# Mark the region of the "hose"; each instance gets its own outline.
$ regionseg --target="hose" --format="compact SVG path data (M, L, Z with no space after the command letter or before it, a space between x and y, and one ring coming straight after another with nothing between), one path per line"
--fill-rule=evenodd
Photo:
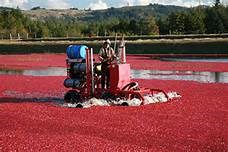
M122 91L137 90L139 90L139 87L137 86L139 86L137 82L132 82L126 85L122 88Z

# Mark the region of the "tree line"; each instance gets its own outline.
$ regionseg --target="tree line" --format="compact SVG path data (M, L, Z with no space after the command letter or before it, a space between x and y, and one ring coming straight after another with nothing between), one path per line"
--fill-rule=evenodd
M191 8L189 12L185 12L171 13L166 20L158 19L157 23L159 27L160 31L160 34L214 34L227 33L228 31L228 7L223 6L219 3L215 3L215 6L211 7L207 7L205 8L201 6L195 8Z
M114 36L116 33L123 34L130 36L145 35L163 35L172 34L176 35L183 34L211 34L228 33L228 7L220 4L219 0L216 0L215 5L210 7L208 6L200 6L188 9L190 11L185 11L172 13L165 17L156 17L156 18L152 15L144 18L136 19L110 18L103 20L91 22L82 21L74 19L64 19L50 18L42 20L33 20L23 14L20 9L4 10L0 12L0 33L2 37L6 37L9 35L18 36L20 33L20 37L34 38L53 37L71 37L94 36Z

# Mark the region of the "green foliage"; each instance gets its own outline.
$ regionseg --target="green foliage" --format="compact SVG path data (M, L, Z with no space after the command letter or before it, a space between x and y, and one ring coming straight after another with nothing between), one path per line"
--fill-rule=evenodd
M171 13L168 17L168 25L170 33L171 34L184 34L185 27L185 23L186 15L183 13Z
M221 5L220 0L215 0L215 7L219 7Z
M4 34L9 37L10 32L14 37L19 33L23 36L27 35L31 38L64 37L77 37L88 36L92 37L99 36L115 36L116 33L120 34L124 34L128 36L147 35L154 35L161 34L165 35L170 34L202 34L206 33L210 34L228 32L228 8L222 5L219 0L216 0L214 7L201 7L189 8L189 9L181 7L157 5L157 4L145 6L139 6L120 8L112 8L100 11L91 11L90 17L78 18L78 19L71 16L67 16L63 18L57 18L51 17L40 20L34 20L22 14L22 12L18 9L12 9L6 8L0 11L0 34ZM40 8L36 7L35 10Z
M126 50L128 54L171 54L169 53L176 54L227 54L228 41L226 40L202 40L204 41L193 40L189 41L189 40L185 41L181 40L173 42L174 41L168 41L160 40L162 41L136 42L128 42L126 45L127 50ZM66 49L69 44L68 42L64 43L53 42L53 43L42 42L44 43L36 42L32 42L28 43L26 42L24 43L5 43L0 45L0 54L18 54L39 53L43 53L47 52L56 53L63 53L67 50ZM102 44L100 43L88 41L84 44L93 48L95 53L99 53L98 52Z
M217 8L215 7L211 8L208 8L206 11L206 15L205 20L206 30L207 28L206 32L210 34L211 33L215 34L216 33L223 33L225 29L223 23L221 16L219 13Z
M205 33L204 15L200 10L192 10L190 13L186 14L185 15L185 34L201 34Z
M0 25L0 29L2 29L2 32L6 32L14 34L20 33L24 33L22 32L26 31L24 24L24 23L26 20L26 19L22 14L19 9L15 9L11 10L5 10L1 12L0 16L0 20L1 24Z
M224 32L227 33L228 31L228 7L225 7L221 5L218 7L217 8L218 14L222 22L224 29L223 33Z
M112 7L106 10L101 10L103 11L97 10L98 11L93 11L90 16L84 18L84 22L85 21L93 22L105 20L113 18L116 18L128 20L132 20L136 19L139 20L150 17L150 16L154 16L155 18L160 17L166 17L168 13L169 14L173 12L186 11L187 9L188 8L177 6L173 6L154 4L149 4L151 5L143 6L136 6L130 7L114 8Z
M158 35L159 33L159 29L156 22L154 17L153 16L149 16L151 17L147 17L146 19L140 21L139 25L140 27L141 35Z
M218 2L217 3L214 7L208 7L204 8L199 6L200 7L193 8L188 12L182 12L172 13L169 15L167 20L168 24L168 29L164 29L164 25L167 23L163 21L163 24L160 20L159 23L163 33L168 30L170 34L205 34L203 33L212 34L216 34L223 33L228 31L228 8L223 6Z

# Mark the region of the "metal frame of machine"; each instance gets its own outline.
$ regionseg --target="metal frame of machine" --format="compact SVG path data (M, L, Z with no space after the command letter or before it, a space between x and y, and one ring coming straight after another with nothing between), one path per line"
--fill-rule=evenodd
M156 92L162 92L169 101L169 98L166 92L162 90L158 89L142 88L139 87L137 82L131 82L130 76L130 72L125 73L130 70L130 65L126 63L126 58L125 47L121 47L119 50L119 60L111 64L110 71L110 77L111 84L109 89L103 90L101 88L101 82L100 75L96 71L97 66L99 66L99 63L94 63L93 49L86 48L86 59L72 59L66 58L67 70L67 78L64 83L65 87L72 89L66 93L64 98L65 102L70 103L80 103L94 97L97 98L116 100L119 99L132 100L130 99L136 98L144 102L144 95L152 95Z

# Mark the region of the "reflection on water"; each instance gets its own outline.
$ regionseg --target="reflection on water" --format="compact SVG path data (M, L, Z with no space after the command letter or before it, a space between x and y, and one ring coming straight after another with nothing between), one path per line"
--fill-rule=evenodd
M208 58L203 59L205 58L197 58L199 59L195 58L160 58L159 60L163 61L167 61L180 62L217 62L224 63L228 63L228 58L210 58L212 59Z
M48 68L48 69L32 70L25 70L23 71L23 75L32 76L66 76L67 74L66 75L67 71L66 68Z
M204 72L184 71L171 71L151 70L131 70L131 77L135 79L148 79L167 80L176 80L195 81L205 83L228 83L228 72ZM0 75L16 75L35 76L66 76L66 68L62 68L58 67L56 68L39 69L35 70L18 70L0 69Z
M66 68L56 67L50 67L52 68L41 69L25 70L16 70L4 69L0 69L0 74L3 75L3 74L6 75L17 75L34 76L66 76L66 72L67 72Z

